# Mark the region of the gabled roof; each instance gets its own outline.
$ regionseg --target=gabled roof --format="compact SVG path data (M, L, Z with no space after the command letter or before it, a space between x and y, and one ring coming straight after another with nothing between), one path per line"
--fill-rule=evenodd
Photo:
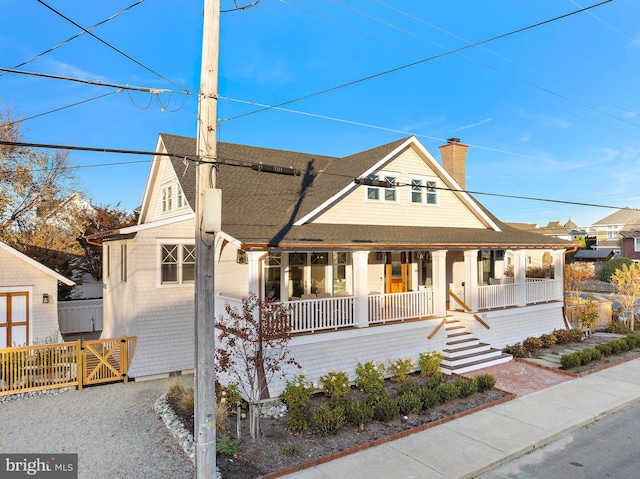
M640 228L634 228L636 229L632 229L624 230L619 232L620 236L624 238L635 238L640 237Z
M9 246L6 244L0 241L0 248L6 251L21 260L27 263L45 273L51 276L69 286L75 285L75 282L66 278L58 273Z
M566 248L572 243L512 228L501 222L468 193L456 193L472 212L486 224L488 228L469 228L319 224L305 221L305 217L320 211L325 203L353 186L353 180L375 168L393 153L416 144L425 151L415 138L409 137L342 158L218 142L217 155L220 160L215 187L222 189L222 223L224 232L242 243L246 247L342 247L355 248L364 246L385 248L390 246L423 248L452 246L467 247L548 247ZM196 152L196 139L162 133L158 141L168 152L176 155L170 159L181 187L190 205L195 205L195 166L184 164L182 155ZM294 167L303 173L296 177L263 173L225 163L249 165L259 163ZM455 186L455 181L437 164L446 184Z
M581 259L585 260L589 259L594 260L606 260L611 258L614 254L613 250L603 250L580 250L575 254L574 259Z
M627 207L617 210L617 211L594 223L593 226L620 225L628 225L631 227L636 227L640 226L640 210Z

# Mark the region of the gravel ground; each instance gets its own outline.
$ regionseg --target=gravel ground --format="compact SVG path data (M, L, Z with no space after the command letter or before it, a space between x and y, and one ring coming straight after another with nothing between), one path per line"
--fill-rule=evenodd
M139 382L117 383L69 391L56 395L34 397L0 404L0 450L4 453L78 453L78 479L144 478L161 479L192 479L194 472L194 466L154 412L154 403L177 379L173 379ZM190 378L184 377L185 385Z

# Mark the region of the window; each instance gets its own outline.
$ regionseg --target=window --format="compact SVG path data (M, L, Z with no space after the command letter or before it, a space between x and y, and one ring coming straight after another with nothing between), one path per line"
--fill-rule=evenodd
M179 184L175 183L176 184L169 184L163 187L161 191L162 195L162 202L161 207L163 213L171 211L175 209L179 209L187 206L187 202L183 192Z
M634 251L638 252L639 250L640 252L640 238L636 237L635 239L634 237Z
M166 212L171 210L172 208L172 186L169 186L162 189L162 212Z
M371 186L367 188L367 199L375 201L383 199L384 201L393 202L397 202L397 191L395 187L397 183L397 176L390 174L381 174L380 176L376 174L367 175L367 179L378 180L382 177L387 182L391 184L392 188L383 188ZM382 189L384 194L379 193Z
M102 275L106 275L107 279L109 277L110 265L110 246L106 244L105 253L105 270Z
M123 283L127 281L127 244L122 244L121 247L120 270L120 279Z
M190 244L163 244L161 247L161 284L175 284L192 283L195 279L195 246Z
M265 297L272 295L273 299L280 300L281 296L281 253L269 253L269 255L265 262L264 269Z
M177 207L180 208L181 208L186 205L186 204L182 190L178 185L177 190Z
M347 252L332 252L332 267L333 295L347 292Z
M433 205L437 204L437 184L435 180L430 180L422 178L411 178L411 202L415 204L428 204Z

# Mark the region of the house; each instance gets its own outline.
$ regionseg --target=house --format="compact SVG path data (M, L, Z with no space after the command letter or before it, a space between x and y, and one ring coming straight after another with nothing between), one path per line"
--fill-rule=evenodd
M0 242L0 348L33 344L55 336L59 333L57 310L57 285L59 281L72 287L75 283L2 242Z
M575 253L574 260L578 262L588 263L594 275L597 277L602 269L605 262L614 257L614 250L609 250L601 249L599 250L580 250Z
M514 229L501 222L465 191L466 146L454 138L441 147L442 165L414 136L341 158L223 143L218 144L217 187L222 190L222 232L215 234L215 310L221 315L226 304L238 306L249 291L264 297L270 293L289 307L293 337L289 345L293 356L314 380L330 370L345 370L354 378L355 362L412 356L416 358L423 351L443 351L446 372L461 372L512 359L500 351L506 345L565 326L562 309L564 251L574 245L568 241ZM196 152L195 139L160 134L146 187L138 224L104 236L104 337L137 335L138 341L130 375L139 379L194 368L194 225L195 167L183 158ZM536 251L548 251L555 269L555 278L526 278L526 257ZM301 176L271 175L260 165L280 165L300 170ZM514 277L504 277L506 254L514 259ZM284 384L274 384L271 395L278 394Z
M622 256L631 259L635 262L640 262L640 228L636 226L630 229L625 229L619 232L622 239Z
M598 249L613 250L615 255L621 255L621 241L622 237L620 232L624 230L629 230L640 227L640 210L627 207L617 210L617 211L594 223L592 226L595 230L597 238L597 243L593 248Z

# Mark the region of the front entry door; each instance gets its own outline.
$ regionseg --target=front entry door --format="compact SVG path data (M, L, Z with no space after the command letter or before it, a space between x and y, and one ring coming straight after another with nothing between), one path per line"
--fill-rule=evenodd
M410 270L408 262L408 253L404 252L391 252L386 254L385 281L385 293L397 293L409 291L410 287Z
M29 313L28 309L29 299L29 292L16 292L14 293L0 293L0 348L12 347L13 345L20 346L27 345L28 341L29 333L28 329L29 325Z

